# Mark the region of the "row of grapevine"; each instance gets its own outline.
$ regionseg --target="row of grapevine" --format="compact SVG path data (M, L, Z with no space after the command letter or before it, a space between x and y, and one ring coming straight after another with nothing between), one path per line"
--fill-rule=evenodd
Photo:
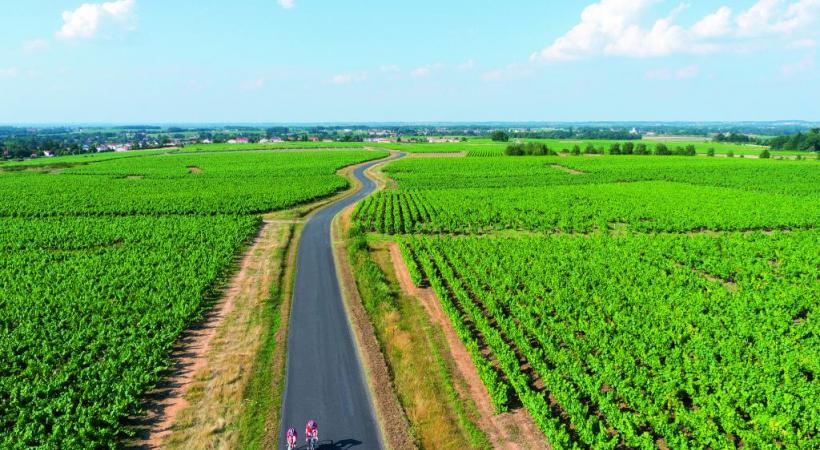
M622 184L588 184L581 189L574 185L545 188L461 189L446 189L427 191L385 191L365 200L356 211L355 217L367 231L391 234L416 233L444 233L471 234L507 230L546 232L585 233L623 226L628 231L645 232L731 231L814 228L820 221L820 202L812 202L804 197L757 192L747 192L732 188L694 186L669 182L657 181Z
M331 194L347 186L347 180L335 174L337 169L387 154L365 151L169 154L162 152L53 159L40 170L0 170L0 186L4 198L0 205L0 449L54 449L117 448L128 434L127 419L141 416L143 394L157 384L178 336L202 316L234 270L237 252L256 234L262 222L255 213L283 208Z
M481 342L493 352L492 367L480 352L470 351L497 406L503 397L493 395L499 383L508 383L556 448L588 447L601 448L654 448L662 443L670 448L722 448L740 446L752 448L812 448L820 444L818 427L820 388L813 380L820 367L820 342L815 318L820 297L818 239L814 231L788 233L709 236L664 235L621 238L598 235L591 238L567 236L510 239L409 237L403 254L411 266L418 261L468 349Z
M190 214L206 215L223 214L256 214L284 208L323 197L348 186L347 180L334 174L340 168L386 155L378 152L335 151L331 152L277 152L240 154L224 154L212 153L193 155L178 154L133 158L119 158L65 169L56 174L32 171L0 173L0 188L4 193L4 199L0 206L0 217L47 217L81 215L86 216ZM191 173L191 167L198 168L197 173Z

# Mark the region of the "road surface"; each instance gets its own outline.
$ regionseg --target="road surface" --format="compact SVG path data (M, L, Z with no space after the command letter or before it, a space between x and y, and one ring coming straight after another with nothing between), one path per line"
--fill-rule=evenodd
M384 160L378 160L355 169L354 175L363 184L355 194L324 207L315 213L306 223L302 233L298 251L294 293L288 332L287 367L278 446L284 448L284 432L293 425L298 431L300 444L304 443L303 435L306 422L312 418L319 424L319 436L322 449L345 450L352 449L367 450L384 448L383 442L342 298L331 245L331 220L343 209L365 197L376 189L376 184L363 174L366 169Z

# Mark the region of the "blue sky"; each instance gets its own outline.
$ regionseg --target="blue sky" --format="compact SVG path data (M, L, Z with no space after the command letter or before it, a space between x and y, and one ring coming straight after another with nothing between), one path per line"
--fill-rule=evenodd
M4 3L0 22L0 123L164 122L464 121L709 120L756 120L789 119L820 120L820 79L817 68L817 48L820 40L820 0L733 0L681 2L660 0L543 1L421 0L411 1L324 0L245 0L241 1L121 0L88 4L72 0L31 0Z

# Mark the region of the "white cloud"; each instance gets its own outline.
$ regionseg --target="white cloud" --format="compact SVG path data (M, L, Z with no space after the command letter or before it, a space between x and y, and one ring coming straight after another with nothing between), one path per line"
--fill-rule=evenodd
M353 75L348 73L343 73L345 74L338 74L332 77L331 79L331 83L334 84L340 85L349 83L353 81Z
M72 11L64 11L62 17L64 22L62 27L55 35L61 39L88 39L96 37L100 31L109 27L116 29L134 30L136 18L135 12L136 0L118 0L104 3L86 3Z
M475 68L476 64L474 60L470 59L462 63L457 66L458 70L463 71L469 71Z
M700 67L697 65L690 65L692 66L687 66L676 69L666 68L653 69L645 73L644 78L648 80L658 81L681 80L691 79L697 77L700 73Z
M14 67L9 67L11 68L0 68L0 78L15 78L20 75L20 71L18 68Z
M423 78L428 77L432 75L436 72L444 71L448 66L442 63L436 63L430 65L422 66L415 69L410 72L410 76L416 78Z
M428 77L432 72L431 68L427 67L420 67L415 69L409 74L413 77L418 78Z
M23 45L23 52L28 54L37 52L46 49L49 45L49 40L42 38L37 38L26 42Z
M242 89L246 91L255 91L264 88L267 83L267 78L263 77L259 77L248 81L242 84Z
M399 73L400 69L398 65L392 64L390 65L383 65L380 69L381 72L386 73Z
M295 7L295 0L278 0L278 3L282 8L287 9L291 9Z
M786 35L808 29L815 23L820 15L820 0L760 0L750 8L734 17L731 9L725 6L702 18L689 28L675 23L680 12L685 9L686 5L677 6L667 17L654 20L649 28L642 25L642 19L659 0L601 0L583 9L579 23L547 47L531 55L532 61L564 61L581 59L598 55L613 55L640 58L660 57L675 54L702 54L742 47L734 44L756 37L768 34Z
M342 85L349 84L355 82L361 82L366 80L368 75L367 72L361 72L359 73L341 73L333 76L329 81L332 84L338 85Z
M511 64L502 68L491 70L482 74L482 81L491 82L523 78L527 77L533 74L532 66L519 64Z
M808 49L816 47L816 40L809 38L803 38L805 39L800 39L790 42L787 46L787 48L792 49Z
M809 70L814 67L814 59L813 55L809 55L801 60L790 64L786 64L781 67L781 71L782 75L786 77L790 77Z
M732 30L732 19L731 21L732 12L730 8L723 6L714 13L706 16L692 27L692 31L697 37L708 38L721 37L730 34Z

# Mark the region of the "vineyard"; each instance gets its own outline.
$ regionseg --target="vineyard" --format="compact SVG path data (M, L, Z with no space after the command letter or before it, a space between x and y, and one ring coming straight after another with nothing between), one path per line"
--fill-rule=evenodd
M820 343L816 319L820 306L820 235L815 228L820 220L820 167L816 161L737 160L675 157L655 158L621 156L590 158L463 158L442 160L404 159L382 169L397 182L397 188L380 193L361 203L354 216L361 230L396 235L414 284L432 287L469 353L498 413L524 406L555 449L574 448L817 448L820 444L820 388L815 379L820 368Z
M813 379L820 369L818 330L812 319L818 312L818 236L811 231L786 235L664 236L627 238L562 236L523 238L407 238L405 253L416 282L431 284L472 356L499 412L519 403L526 407L555 448L655 448L663 443L669 448L770 448L816 448L820 443L818 427L820 388Z
M399 183L399 189L381 193L363 202L355 214L367 230L383 233L485 233L504 230L551 232L587 232L617 228L643 232L675 232L709 230L744 230L813 228L820 220L820 166L814 161L715 160L678 158L648 159L641 157L611 158L463 158L445 162L409 158L392 164L384 170Z
M0 171L4 200L0 206L0 428L0 448L114 448L127 431L125 419L140 415L142 394L157 383L179 334L191 326L217 297L233 269L237 254L256 233L261 223L258 213L285 208L332 194L349 184L334 172L341 167L383 156L380 152L333 152L166 155L89 159L77 165L79 157L71 157L66 164L55 166L56 158L44 170Z

